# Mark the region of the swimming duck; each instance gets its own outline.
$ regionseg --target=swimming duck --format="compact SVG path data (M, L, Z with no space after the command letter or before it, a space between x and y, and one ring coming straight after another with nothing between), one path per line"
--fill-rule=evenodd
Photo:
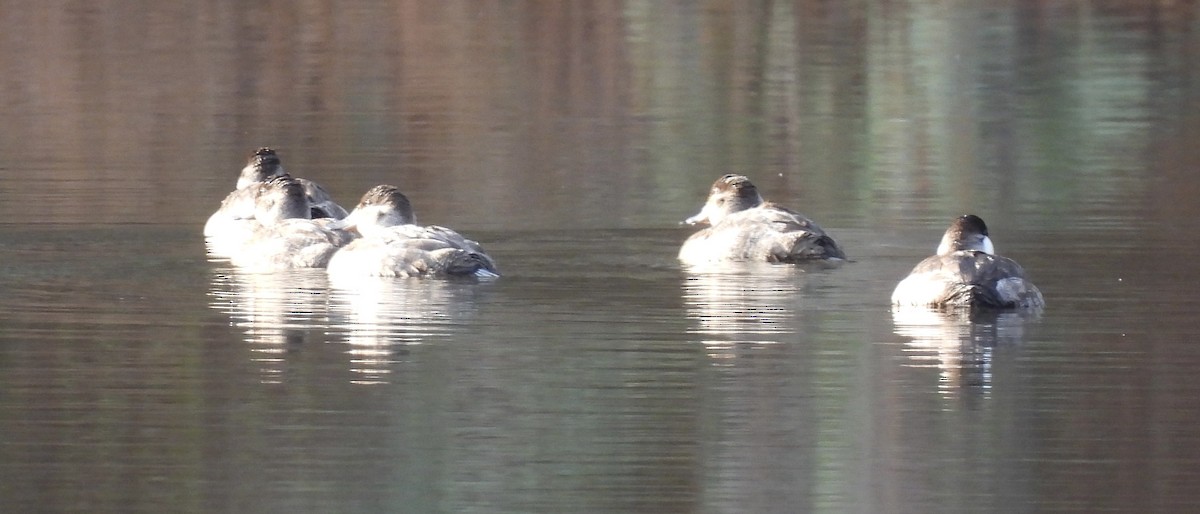
M844 259L845 255L836 242L814 222L798 213L773 203L764 201L756 187L747 177L728 173L714 182L706 203L698 214L685 220L688 225L708 224L708 227L690 236L680 250L678 258L685 263L696 264L705 262L742 260L790 263L824 259Z
M234 191L228 194L216 212L209 217L204 229L204 236L214 236L235 220L253 218L257 192L249 189L252 185L262 183L272 178L287 175L275 150L263 146L255 151L241 171ZM343 219L348 213L344 208L337 204L323 187L311 180L296 178L297 182L303 187L311 211L310 218L324 218Z
M892 304L938 307L993 308L1040 308L1044 306L1044 299L1039 289L1026 278L1023 268L1014 260L996 255L985 222L977 216L969 214L958 217L945 232L936 253L917 264L909 275L898 284L892 295Z
M225 224L221 233L208 238L210 251L215 255L228 257L235 266L252 272L265 272L296 268L324 268L336 250L350 241L353 236L333 226L330 219L311 219L311 207L308 202L304 187L297 179L284 175L247 186L244 190L254 197L254 214L252 218L235 220Z
M388 185L379 185L369 190L348 217L336 223L343 228L357 231L362 237L351 242L334 254L327 268L331 276L419 277L432 276L461 276L494 277L499 276L495 261L483 251L479 244L446 227L417 225L411 204L398 188Z

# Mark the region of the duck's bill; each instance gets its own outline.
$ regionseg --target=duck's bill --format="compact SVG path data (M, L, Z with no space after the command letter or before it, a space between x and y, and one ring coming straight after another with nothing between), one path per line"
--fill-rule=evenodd
M682 224L691 225L695 225L700 224L707 223L707 218L706 213L702 212L686 219L681 222Z
M474 276L478 278L492 279L500 277L500 274L481 268L472 273Z

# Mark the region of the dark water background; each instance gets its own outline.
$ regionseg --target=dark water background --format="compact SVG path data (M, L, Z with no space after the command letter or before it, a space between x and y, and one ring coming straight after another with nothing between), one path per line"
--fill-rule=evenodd
M990 2L983 7L929 2L460 2L151 3L5 2L0 7L0 506L12 512L1185 512L1200 500L1200 321L1196 296L1200 174L1200 10L1191 2ZM200 231L251 150L274 145L291 172L321 181L346 205L375 183L397 184L412 198L421 221L451 226L485 244L506 276L490 283L397 280L332 285L321 271L248 276L206 258ZM815 218L840 241L854 262L832 269L742 264L718 272L681 269L674 256L710 182L728 170L748 174L768 197ZM897 280L933 249L950 218L968 211L987 219L999 252L1020 260L1048 299L1043 314L966 320L930 313L892 313L886 301Z

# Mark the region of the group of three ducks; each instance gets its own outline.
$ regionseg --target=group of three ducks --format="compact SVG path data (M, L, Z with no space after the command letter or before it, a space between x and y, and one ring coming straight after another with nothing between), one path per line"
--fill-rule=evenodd
M228 259L237 267L258 272L297 268L326 268L331 276L388 277L460 276L499 277L495 261L475 242L446 227L418 225L408 198L392 185L371 187L351 213L340 207L318 183L288 175L274 149L260 147L242 170L236 187L209 218L204 230L210 253ZM685 240L677 257L686 264L738 261L797 263L816 260L839 261L846 259L841 247L813 221L792 210L764 200L749 178L731 173L716 180L700 213L684 221L690 225L708 225ZM1044 298L1015 261L995 254L984 220L974 215L965 215L955 219L942 238L936 254L921 261L896 287L891 299L894 305L984 308L1041 308Z

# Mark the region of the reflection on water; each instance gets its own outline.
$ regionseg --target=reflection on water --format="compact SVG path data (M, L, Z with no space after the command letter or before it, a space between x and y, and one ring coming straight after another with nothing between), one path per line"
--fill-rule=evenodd
M938 390L946 394L955 394L964 389L980 391L986 395L992 387L993 353L1007 346L1018 346L1024 341L1026 325L1040 317L1041 310L991 311L970 312L963 310L943 310L914 306L894 306L892 312L895 333L906 338L905 353L911 362L906 366L915 367L933 367L939 370Z
M359 376L351 381L360 384L388 384L387 376L408 350L405 346L420 344L439 337L445 338L452 334L454 329L468 323L475 309L479 288L488 286L472 280L450 280L407 278L352 277L333 280L329 298L330 329L344 336L352 372Z
M688 318L693 322L689 328L689 333L701 335L706 346L716 355L737 345L752 345L780 343L782 335L792 330L793 305L802 299L806 281L806 274L796 266L761 263L721 263L712 265L685 268L682 296Z
M1200 350L1194 291L1200 151L1200 12L1194 2L703 2L684 1L522 2L348 0L341 2L25 2L0 9L0 116L0 410L0 503L5 511L506 512L820 511L833 512L1189 511L1200 485ZM377 183L396 183L420 206L423 220L477 234L507 267L496 284L398 282L332 287L320 272L245 276L203 259L200 228L230 187L247 151L264 144L282 148L294 173L322 182L344 204ZM857 261L835 271L766 266L720 272L678 269L679 219L692 214L711 180L727 172L746 173L775 199L835 229ZM1040 321L889 315L886 297L952 217L968 211L984 216L1053 302Z
M244 273L234 269L224 269L213 275L209 295L212 308L229 316L230 323L243 331L254 362L258 364L264 383L279 383L286 379L289 355L313 344L345 343L352 384L381 384L389 382L388 376L407 351L408 346L451 335L454 329L467 322L475 309L477 297L486 284L470 280L398 279L371 277L330 282L324 270L300 269L266 274Z
M328 303L327 282L324 270L300 269L277 273L244 273L234 270L215 273L210 286L210 307L228 315L233 326L243 330L253 356L252 360L259 365L263 383L277 383L283 380L287 370L287 355L324 339L324 328L328 323Z
M683 310L689 322L686 334L703 345L708 357L700 391L704 461L701 492L704 503L721 512L767 512L794 509L802 511L843 492L849 482L841 463L834 463L832 456L842 453L846 428L826 415L832 410L844 409L846 377L824 372L852 354L858 344L835 325L836 310L826 310L834 290L825 287L836 265L815 262L808 265L783 265L764 263L725 263L685 268L682 281Z

